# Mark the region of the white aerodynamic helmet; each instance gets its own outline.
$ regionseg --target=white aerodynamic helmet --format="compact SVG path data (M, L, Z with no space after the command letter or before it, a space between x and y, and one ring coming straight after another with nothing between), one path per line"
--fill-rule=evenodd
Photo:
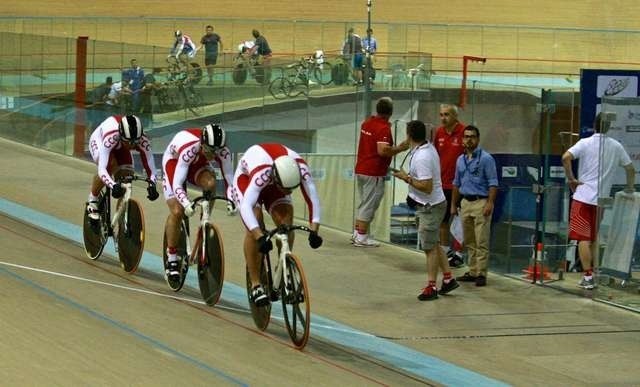
M301 178L299 166L295 159L288 155L284 155L275 159L273 166L273 174L275 182L279 187L289 190L297 188L301 182Z

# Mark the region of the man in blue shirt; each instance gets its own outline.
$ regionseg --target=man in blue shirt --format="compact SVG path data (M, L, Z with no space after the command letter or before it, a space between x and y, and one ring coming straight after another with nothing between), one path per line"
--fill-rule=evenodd
M362 42L365 52L366 57L367 55L368 61L366 64L370 68L370 72L369 76L372 81L375 79L375 69L372 67L375 62L375 55L377 51L377 41L375 37L373 37L373 31L370 27L367 31L367 35L362 39Z
M132 99L131 113L138 114L140 109L141 97L141 92L144 86L144 79L145 75L143 70L138 64L136 59L131 59L130 63L131 67L123 71L123 79L128 79L130 83L129 82L129 87L131 91Z
M491 219L497 192L498 182L495 161L489 153L478 147L480 134L477 127L470 125L464 128L463 137L465 153L459 156L456 162L456 169L453 184L451 211L452 216L458 214L458 209L455 203L460 203L461 208L460 215L463 226L464 242L469 258L469 271L462 276L457 277L457 281L470 282L475 282L476 286L485 286L488 263Z

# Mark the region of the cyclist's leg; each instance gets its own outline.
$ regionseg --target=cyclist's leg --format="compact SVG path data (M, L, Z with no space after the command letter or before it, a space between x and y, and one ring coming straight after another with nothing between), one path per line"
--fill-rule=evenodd
M194 179L195 184L200 187L203 191L208 191L212 193L216 193L216 180L214 171L208 168L208 164L203 165L201 170L195 174ZM199 159L195 164L198 164ZM203 162L207 162L204 159Z
M270 207L269 212L275 224L278 225L284 224L291 225L293 221L293 207L290 196L287 195L280 200L276 202ZM295 240L295 235L293 232L289 232L288 239L290 248L293 248L294 238Z
M258 244L254 235L251 230L246 230L243 246L244 253L250 280L253 288L257 286L261 285L260 272L262 256L258 249ZM259 223L261 228L264 228L262 210L261 206L254 208L254 214Z
M181 205L172 189L172 184L174 177L177 160L163 158L163 192L169 211L165 224L165 236L167 243L167 256L169 275L173 277L179 276L179 269L178 265L179 259L177 256L177 251L180 235L180 226L184 212L183 206Z

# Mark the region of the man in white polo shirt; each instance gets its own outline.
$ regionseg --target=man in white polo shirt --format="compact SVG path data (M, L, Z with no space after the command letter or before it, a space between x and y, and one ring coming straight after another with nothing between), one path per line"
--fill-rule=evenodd
M562 161L569 187L574 194L570 211L569 240L578 240L578 250L583 269L583 277L578 285L586 290L595 288L592 272L592 266L593 258L596 254L597 245L596 241L599 219L597 203L599 188L599 182L603 182L600 191L602 196L609 196L616 167L619 166L625 168L627 185L624 192L634 192L635 176L635 170L629 156L622 145L614 139L604 135L609 128L609 122L602 122L602 113L598 113L594 122L595 133L590 137L581 139L563 154ZM573 174L571 163L573 159L578 159L578 180Z

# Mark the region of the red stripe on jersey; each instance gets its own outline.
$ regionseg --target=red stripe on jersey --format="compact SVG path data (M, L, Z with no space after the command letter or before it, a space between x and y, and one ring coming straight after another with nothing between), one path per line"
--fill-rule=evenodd
M274 143L267 143L265 144L259 144L259 146L263 148L272 159L274 160L279 157L284 155L288 155L288 149L284 146L280 144Z
M201 138L202 134L202 129L196 128L191 128L184 130L186 131L197 137L199 139Z

